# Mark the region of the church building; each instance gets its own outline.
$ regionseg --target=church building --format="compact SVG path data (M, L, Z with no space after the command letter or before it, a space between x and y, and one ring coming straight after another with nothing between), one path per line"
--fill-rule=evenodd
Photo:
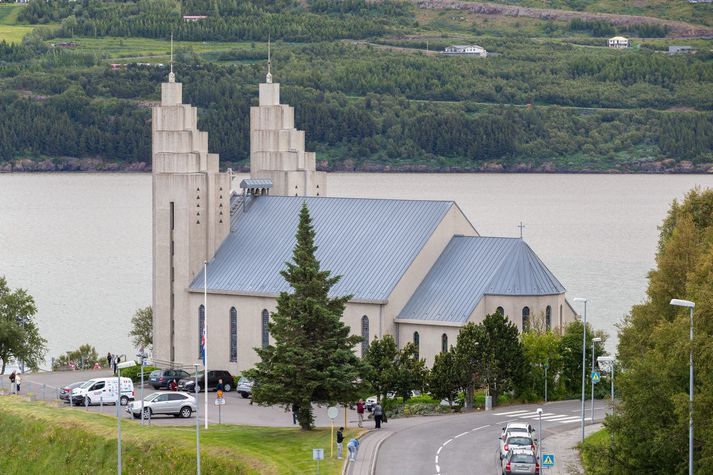
M534 325L558 331L575 318L575 312L565 298L565 289L522 238L481 237L455 202L445 201L344 198L328 197L327 173L316 171L315 154L305 151L305 132L294 128L294 108L280 103L279 88L268 71L266 82L259 85L259 103L250 113L250 178L234 183L232 172L219 172L219 156L208 151L208 134L197 129L197 108L182 103L182 85L171 71L168 82L161 85L161 102L152 112L153 270L154 360L163 365L190 366L200 358L202 330L207 323L208 361L210 369L226 369L235 374L254 366L259 359L254 349L271 343L268 324L280 292L291 290L279 272L291 258L301 205L307 203L316 233L317 255L323 269L343 277L332 289L333 296L350 295L342 320L365 341L353 351L362 356L372 338L393 335L400 347L412 341L429 367L437 354L454 345L460 328L469 322L481 322L487 313L502 312L522 330Z

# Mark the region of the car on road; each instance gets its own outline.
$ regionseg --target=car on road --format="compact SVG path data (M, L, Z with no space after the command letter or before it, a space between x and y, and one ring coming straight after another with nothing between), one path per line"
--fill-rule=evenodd
M222 379L224 392L230 392L233 388L233 377L227 370L208 370L208 381L207 388L209 391L215 389L219 379ZM195 392L195 377L191 377L179 380L178 385L179 391L184 391L190 393ZM205 372L198 373L198 385L197 392L200 392L206 388L205 376Z
M243 398L247 398L251 397L252 393L252 389L254 384L254 381L250 379L245 377L241 377L238 382L236 390Z
M371 396L366 399L365 404L365 408L370 412L372 412L377 402L377 396Z
M501 461L501 467L502 475L525 475L540 474L540 467L536 456L532 450L528 449L514 449L509 451Z
M179 392L171 391L169 392L155 392L144 398L143 402L144 418L147 419L159 414L172 415L176 417L189 418L197 409L196 401L195 397L185 392ZM133 401L127 405L126 411L137 419L141 417L141 401Z
M60 388L58 396L61 401L69 402L71 398L72 390L75 388L80 386L86 382L84 381L79 381Z
M519 432L513 432L512 434L508 435L503 444L501 444L500 456L501 460L505 458L510 451L518 449L527 449L533 451L536 449L536 439L529 435Z
M119 403L123 406L127 405L135 396L133 383L130 377L121 377L119 384L116 377L106 377L104 378L94 378L87 381L72 390L71 397L71 404L91 405L96 404L115 404Z
M170 369L166 370L155 370L150 373L149 380L149 384L155 389L167 388L170 382L174 379L177 383L182 379L192 377L189 373L181 369Z
M523 432L532 437L535 431L530 424L526 423L514 422L509 422L503 429L500 438L501 440L505 440L510 433L515 432Z

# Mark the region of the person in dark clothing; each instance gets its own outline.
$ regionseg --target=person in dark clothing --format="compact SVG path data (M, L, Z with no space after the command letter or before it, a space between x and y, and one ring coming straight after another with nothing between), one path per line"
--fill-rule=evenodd
M107 367L111 368L112 356L112 355L109 351L106 358L107 360Z
M296 425L298 420L299 405L293 402L292 407L293 425Z
M224 389L223 380L221 379L219 379L217 384L216 385L216 392L219 391L223 391Z
M384 412L380 402L377 402L375 406L374 407L373 411L375 422L375 426L376 430L381 428L381 423L383 419Z
M337 452L337 457L338 459L342 459L343 444L344 437L343 432L344 428L340 427L336 434Z

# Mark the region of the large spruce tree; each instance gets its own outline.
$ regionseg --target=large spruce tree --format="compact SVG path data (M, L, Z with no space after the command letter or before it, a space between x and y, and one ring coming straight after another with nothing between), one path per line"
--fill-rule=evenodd
M362 340L360 336L350 335L350 329L341 319L346 303L352 296L330 297L328 292L339 280L340 276L331 276L329 271L320 269L320 264L316 257L315 233L307 207L305 203L301 210L292 260L281 274L292 288L292 292L282 292L277 300L277 309L271 316L269 328L274 344L263 349L255 348L261 359L246 375L254 380L253 400L262 405L282 405L287 409L298 408L298 420L303 431L312 429L314 420L312 404L348 403L357 399L362 365L352 349Z

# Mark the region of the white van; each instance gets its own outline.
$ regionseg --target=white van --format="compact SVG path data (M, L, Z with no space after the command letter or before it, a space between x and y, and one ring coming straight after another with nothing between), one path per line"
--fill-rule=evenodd
M89 405L96 404L116 404L118 400L123 407L135 398L133 382L129 377L121 377L121 395L119 396L116 377L107 377L90 379L78 387L73 389L71 399L73 404Z

